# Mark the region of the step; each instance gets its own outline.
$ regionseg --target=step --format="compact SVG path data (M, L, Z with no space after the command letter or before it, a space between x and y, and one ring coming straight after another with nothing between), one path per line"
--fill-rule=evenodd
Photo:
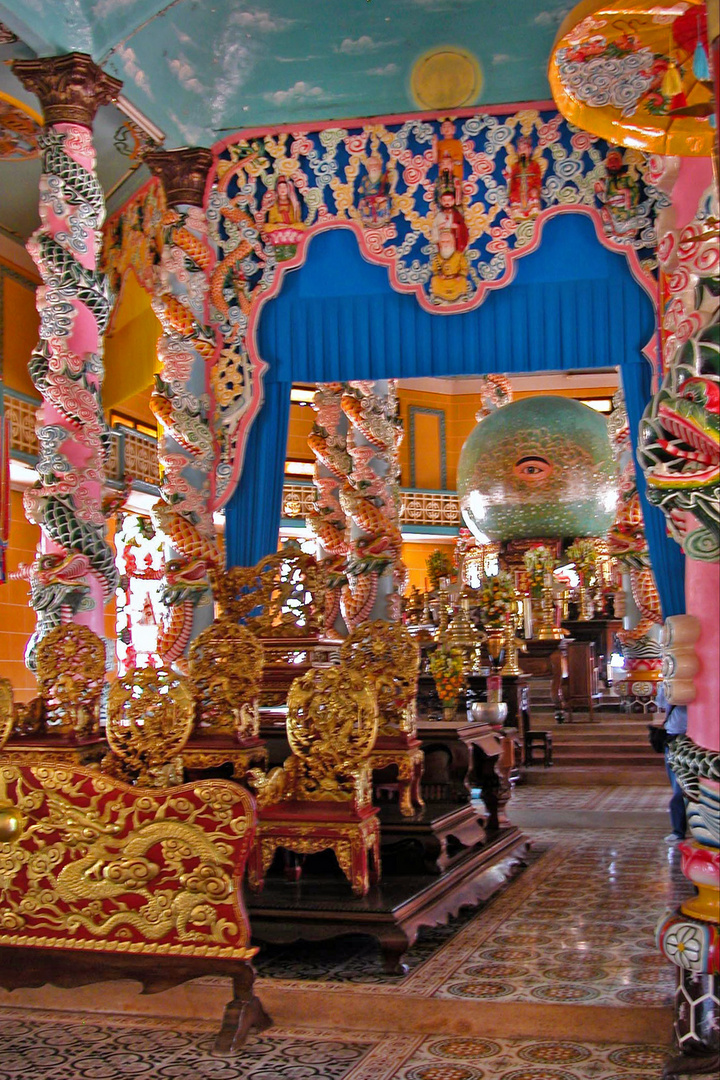
M631 735L639 739L647 738L647 723L636 724L631 722L614 724L602 723L584 723L547 724L546 727L561 736L567 735L571 736L589 734L599 738ZM534 722L531 726L540 728L543 726Z
M563 786L567 785L600 786L657 786L659 782L658 770L654 769L617 767L585 766L563 766L544 767L538 766L527 767L523 771L523 783L534 786Z
M609 767L616 762L618 768L626 769L635 768L651 770L655 772L662 772L664 768L661 758L656 766L655 760L637 755L630 755L615 759L599 754L595 756L580 754L570 754L557 758L554 754L554 760L557 765L591 767L595 765Z
M579 731L556 729L551 732L556 745L581 745L591 743L601 744L606 742L613 745L622 746L634 745L639 746L649 746L649 741L646 732L625 732L609 733L593 731Z

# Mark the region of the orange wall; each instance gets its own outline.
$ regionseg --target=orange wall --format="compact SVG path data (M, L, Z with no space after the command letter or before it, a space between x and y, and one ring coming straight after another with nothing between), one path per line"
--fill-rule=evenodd
M29 604L29 583L24 580L7 581L0 585L0 673L13 683L16 701L27 701L37 693L35 679L25 666L23 657L26 644L35 627L35 615ZM22 503L22 495L14 490L11 494L11 520L7 564L8 574L16 570L20 563L32 563L41 530L25 520Z
M426 562L432 552L439 549L452 558L454 548L454 544L412 542L402 544L402 558L409 571L409 581L406 594L415 586L422 592L425 591L427 576Z
M286 455L287 459L303 461L314 461L314 456L308 445L307 440L315 420L316 414L313 408L309 405L291 404Z
M24 271L4 260L0 260L0 275L2 279L3 305L3 382L10 388L37 397L37 392L28 374L27 367L31 353L38 340L39 318L35 304L35 281ZM22 280L17 280L18 275Z
M37 397L37 392L28 375L27 368L30 355L38 340L39 319L35 305L35 282L27 272L4 260L0 260L3 300L3 382L9 388ZM36 680L24 665L24 649L35 627L35 614L29 606L29 583L23 580L7 581L0 585L0 673L13 683L16 700L26 701L36 694ZM40 530L25 519L21 492L11 491L10 528L7 562L7 573L17 570L19 563L33 563Z

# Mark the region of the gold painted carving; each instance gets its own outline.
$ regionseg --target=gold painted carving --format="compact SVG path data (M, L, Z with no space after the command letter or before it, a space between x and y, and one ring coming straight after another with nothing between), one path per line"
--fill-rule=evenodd
M95 63L90 55L76 52L35 59L14 60L12 70L25 88L37 96L41 104L46 125L62 123L76 123L92 129L94 117L98 108L115 100L123 85L121 81L111 76Z
M289 798L305 801L353 801L357 808L370 806L372 796L368 758L377 737L378 716L376 699L371 688L357 671L335 667L323 670L314 669L294 681L288 693L287 733L292 753L281 768L272 770L267 776L254 769L246 777L256 792L261 807Z
M241 623L259 637L313 637L324 633L324 608L326 585L326 575L312 556L304 553L296 546L286 545L282 550L266 557L253 568L234 567L222 573L211 572L212 587L222 616L234 623ZM252 614L259 607L261 612Z
M253 765L262 770L267 768L268 757L267 750L262 746L247 750L240 748L217 749L211 750L189 748L187 744L182 755L185 770L204 770L216 768L226 764L232 765L232 778L242 782Z
M25 767L0 764L0 804L12 805L23 821L20 835L11 842L0 842L0 888L4 900L0 912L0 944L18 944L135 953L161 953L251 958L257 950L249 947L249 925L239 902L240 875L255 818L251 798L243 788L225 781L209 780L161 793L133 788L94 771L44 765Z
M79 739L99 734L99 705L105 678L105 647L102 639L88 628L77 624L55 626L39 643L36 653L37 677L45 724L63 735L74 734Z
M202 147L186 147L170 150L154 150L143 155L143 160L153 175L159 178L164 189L167 205L173 207L181 204L202 207L208 173L213 161L213 155L210 150Z
M14 721L12 732L14 736L27 737L45 733L45 723L42 700L39 696L26 703L16 702L13 707Z
M111 774L146 787L166 787L182 781L183 767L181 752L191 732L194 718L194 704L188 682L167 667L152 668L133 668L112 684L108 698L107 740L113 753L103 760L103 769Z
M5 744L13 728L14 718L13 689L9 680L5 678L0 678L0 749Z
M292 683L288 696L287 735L293 755L296 760L295 798L318 800L336 800L355 799L358 806L370 805L369 771L367 760L376 740L378 725L377 702L372 689L359 672L340 667L323 670L314 669Z
M363 623L342 643L341 660L371 680L377 696L380 719L380 735L395 735L399 732L414 736L416 728L415 704L420 661L420 650L416 641L402 624L378 620Z
M225 619L216 622L200 633L191 646L189 654L189 676L196 705L195 732L210 731L217 733L234 735L239 740L257 737L259 730L259 715L257 704L263 669L263 648L254 633Z

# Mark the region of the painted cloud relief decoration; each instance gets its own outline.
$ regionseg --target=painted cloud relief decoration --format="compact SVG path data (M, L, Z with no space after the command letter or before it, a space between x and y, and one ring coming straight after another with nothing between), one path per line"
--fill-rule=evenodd
M600 107L610 104L619 110L623 116L630 117L634 115L642 98L651 88L656 78L654 67L654 56L650 49L644 48L621 55L607 55L602 51L596 56L585 59L583 54L578 58L578 50L567 48L558 51L558 66L565 85L585 104ZM601 37L598 42L601 50L605 50L605 41Z

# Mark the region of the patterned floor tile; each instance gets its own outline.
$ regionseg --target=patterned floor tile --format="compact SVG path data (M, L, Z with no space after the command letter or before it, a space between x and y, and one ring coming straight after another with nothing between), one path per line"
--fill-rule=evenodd
M421 1038L398 1067L397 1061L385 1061L382 1056L386 1046L385 1040L349 1073L347 1080L622 1080L658 1080L667 1055L663 1048L650 1045L625 1046L614 1043L584 1043L576 1040L467 1038L458 1036Z
M2 1009L3 1038L0 1044L0 1076L7 1080L101 1080L345 1080L378 1041L380 1037L285 1029L251 1037L238 1055L217 1058L211 1054L217 1026L201 1021L117 1020L62 1013L31 1013L14 1009Z
M452 1036L380 1035L360 1032L312 1031L284 1028L253 1036L236 1056L218 1058L210 1054L216 1027L204 1021L101 1019L73 1013L28 1012L10 1008L2 1010L3 1038L0 1047L0 1075L6 1080L127 1080L622 1080L657 1080L668 1052L653 1045L626 1045L562 1039L512 1039Z
M355 942L286 947L260 956L260 976L279 978L284 986L362 992L370 982L377 993L453 999L661 1006L671 1004L675 971L659 957L654 944L654 928L660 914L689 894L691 888L680 872L678 851L666 847L658 830L647 835L612 828L612 813L608 810L608 827L601 830L544 829L539 844L531 829L535 861L526 871L473 915L421 934L419 944L408 954L409 974L400 979L383 975L376 946Z

